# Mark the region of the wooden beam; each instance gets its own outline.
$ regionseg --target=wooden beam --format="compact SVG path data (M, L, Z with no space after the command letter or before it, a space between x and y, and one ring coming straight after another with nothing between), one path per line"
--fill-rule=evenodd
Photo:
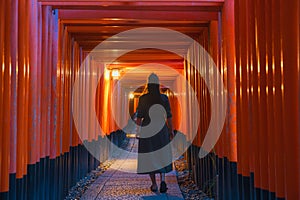
M100 33L98 34L105 33L116 34L124 31L136 28L140 28L140 26L68 26L67 29L69 33ZM199 33L203 31L203 27L172 27L172 30L178 31L182 33Z
M61 19L60 22L65 25L68 26L74 25L77 26L91 25L96 26L122 26L125 24L128 26L132 26L153 27L159 26L166 27L179 27L177 26L184 27L208 27L209 23L209 21L198 21L194 20L194 21L181 20L175 21L163 20L146 20L148 19L142 20L123 19L109 18L104 18L102 19Z
M148 11L140 10L104 10L106 9L100 10L59 10L59 18L62 19L98 19L109 18L117 20L121 18L130 19L140 19L157 20L161 20L161 19L165 20L186 21L184 20L191 21L195 20L199 21L203 21L218 20L218 12L200 12L178 11L158 11L146 10Z
M72 37L76 40L74 41L89 41L87 40L94 41L102 41L107 39L111 37L113 35L109 33L104 34L103 32L102 34L96 33L77 33L71 33ZM196 39L204 32L199 32L201 33L190 33L185 35L187 35L192 38L195 39ZM124 41L128 41L128 38L124 37L119 37L114 41L120 41L118 42ZM162 41L165 42L167 41Z
M127 9L134 10L132 9L143 10L147 9L154 10L159 10L163 11L170 10L183 10L206 11L220 11L223 4L225 0L217 0L211 1L207 0L195 1L181 1L183 0L177 1L170 0L158 1L117 1L90 1L92 0L87 1L81 0L82 1L74 0L76 1L64 0L38 0L42 5L51 6L56 9L93 9L97 8L114 9Z

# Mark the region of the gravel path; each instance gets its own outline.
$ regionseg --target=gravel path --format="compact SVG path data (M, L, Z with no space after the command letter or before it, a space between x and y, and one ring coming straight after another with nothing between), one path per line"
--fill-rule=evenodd
M210 200L197 186L192 180L188 172L186 160L182 157L173 163L176 170L167 174L166 179L169 189L167 194L154 193L149 190L149 186L151 185L148 175L140 175L128 173L117 170L118 166L122 168L122 163L126 163L127 168L132 159L130 159L125 162L121 160L113 159L100 164L97 168L91 172L85 177L78 182L75 186L71 188L68 195L65 199L67 200L82 199L144 199L148 200L155 199L173 199L178 200L182 199L191 200L197 199L202 200ZM137 143L134 138L125 141L122 147L129 151L137 151Z
M174 165L176 169L177 174L177 178L180 189L185 200L190 200L214 200L210 198L202 191L200 189L195 183L192 179L190 174L188 170L186 159L182 156L181 158L174 162Z
M125 151L117 152L117 159L112 164L102 175L98 177L96 181L92 183L82 196L81 199L108 200L122 199L131 200L184 200L177 182L176 172L174 171L166 174L166 182L168 186L168 190L167 193L152 192L150 189L151 182L148 174L142 175L136 173L137 161L137 148L138 144L137 139L130 139L128 147L130 151ZM160 183L159 179L159 175L156 176L158 183Z

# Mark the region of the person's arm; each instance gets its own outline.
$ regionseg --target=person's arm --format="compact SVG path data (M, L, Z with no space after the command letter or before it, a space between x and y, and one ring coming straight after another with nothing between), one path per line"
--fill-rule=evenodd
M143 99L143 97L142 95L139 99L139 100L136 113L136 138L139 138L141 133L142 120L143 120L144 113L145 107Z
M142 118L139 118L139 116L136 120L136 138L139 138L140 137L141 127L142 122Z
M167 114L167 123L169 134L170 139L172 140L174 137L174 133L172 120L172 116L171 109L168 97L165 95L166 96L162 96L166 98L166 102L165 107Z
M170 139L172 140L174 137L174 133L172 121L172 117L168 117L170 118L167 118L167 124L169 132Z
M137 118L136 121L137 127L137 131L140 132L141 124L142 124L141 121L142 123L142 118Z

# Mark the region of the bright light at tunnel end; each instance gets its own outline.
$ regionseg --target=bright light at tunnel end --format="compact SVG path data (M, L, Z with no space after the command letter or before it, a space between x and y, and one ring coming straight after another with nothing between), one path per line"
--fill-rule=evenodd
M165 45L164 42L182 42L192 44L189 50L191 55L201 54L198 57L208 59L204 62L209 65L209 71L205 70L207 66L201 66L193 59L188 62L200 73L205 82L210 93L211 107L211 120L205 137L199 152L199 157L203 158L212 150L218 139L222 131L226 116L227 94L223 84L223 80L213 60L209 54L200 44L188 36L176 31L169 29L157 27L145 27L133 29L119 33L109 38L102 42L88 55L86 59L95 56L104 61L106 65L114 62L118 57L135 50L149 48L158 49L168 51L183 57L178 49ZM74 83L72 94L72 112L75 125L78 133L83 142L92 137L96 140L99 135L105 135L97 119L95 107L95 96L98 83L105 70L99 70L97 66L89 65L91 66L84 65L89 62L83 61ZM167 158L159 165L154 168L150 168L145 171L154 171L168 165L182 155L191 144L191 142L186 142L183 148L176 148L176 144L182 144L182 140L178 133L169 144L159 150L147 153L139 153L138 157L147 158L150 156L159 157L167 148L173 148L173 157L171 161ZM181 74L177 72L181 83L186 87L193 104L187 112L195 112L193 120L184 130L188 130L189 140L191 141L196 137L200 119L200 110L196 94L193 88ZM101 146L86 142L84 144L88 151L96 158L101 161ZM129 152L115 146L107 137L103 137L111 144L113 151L117 151L119 155L135 157L137 153ZM121 124L118 117L120 110L112 108L108 111L111 112L117 125ZM125 38L129 40L125 43L118 43L114 42L116 38ZM120 169L127 172L136 172L136 168ZM147 127L147 131L154 130L155 124L151 124ZM183 94L176 88L169 88L176 94ZM160 112L159 107L154 107L152 112ZM143 66L135 68L135 70L143 70ZM120 49L121 51L110 52L114 49ZM83 80L82 75L89 77ZM146 167L151 163L144 163ZM186 102L178 102L182 105ZM180 97L178 101L183 101ZM87 106L86 102L91 102ZM88 121L85 116L89 116ZM93 74L92 77L87 75ZM91 94L89 95L81 95L83 94Z

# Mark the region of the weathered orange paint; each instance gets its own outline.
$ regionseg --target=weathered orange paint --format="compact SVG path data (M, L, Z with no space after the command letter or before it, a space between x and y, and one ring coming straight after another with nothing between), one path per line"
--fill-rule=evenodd
M52 16L51 19L52 24L51 29L53 30L50 37L52 41L51 44L52 52L51 57L50 64L49 68L51 68L51 92L50 123L50 157L51 159L55 158L58 154L57 153L57 146L58 130L57 125L58 127L58 120L57 116L59 112L58 107L59 104L57 96L58 86L58 79L57 81L58 74L57 76L58 70L57 72L59 65L59 54L60 50L58 47L60 43L59 36L59 26L58 21L55 20L55 16Z
M269 158L268 166L269 164L268 171L269 175L268 180L268 190L272 192L275 192L275 159L272 153L274 146L274 136L273 138L274 130L274 106L273 101L274 103L274 97L273 88L274 84L273 82L274 78L273 77L274 75L272 67L272 29L273 29L271 21L272 20L272 16L271 14L272 8L266 0L264 1L265 5L265 14L266 32L265 30L266 38L266 71L267 69L266 77L266 81L267 89L266 87L267 102L267 106L268 120L267 125L268 133L267 131L268 145L268 160Z
M283 125L282 121L283 113L282 115L283 110L282 93L281 87L283 80L282 81L283 75L281 69L281 33L280 35L281 24L279 23L280 19L280 12L272 12L272 23L273 27L272 36L272 64L274 67L274 85L275 89L274 106L274 135L275 135L274 139L274 143L275 169L276 169L275 174L276 181L275 182L275 189L277 196L282 198L285 197L285 189L284 184L285 186L284 171L284 152L282 149L282 143L284 135L283 134ZM272 0L272 10L280 10L280 0Z
M18 60L17 62L18 55L16 49L18 49L18 11L18 1L15 1L10 4L11 23L10 26L10 38L8 38L10 41L10 54L11 58L10 59L11 64L10 68L11 72L11 95L10 124L11 130L9 134L10 136L10 141L9 139L10 147L9 146L10 151L9 160L10 160L9 167L9 173L13 174L16 173L17 151L16 149L17 145L17 107L18 109L17 103L18 87L17 89L18 75L17 73L18 69Z
M288 199L300 199L300 145L299 108L300 104L299 97L299 54L300 56L299 47L299 42L300 4L297 0L287 2L282 0L280 1L281 9L281 18L280 22L282 26L281 29L282 42L283 82L284 86L283 97L283 126L284 134L283 143L285 155L285 186L286 192L285 197Z
M235 39L234 41L235 36L234 29L235 31L234 20L234 6L235 0L228 0L224 2L222 16L222 30L223 46L224 52L222 56L223 67L225 68L227 81L225 84L227 84L227 97L228 105L227 109L228 111L227 118L228 142L229 151L227 156L229 160L233 162L237 162L237 143L236 110L236 89L235 70L236 66L235 59L236 59L235 55Z
M3 109L4 98L3 100L4 94L4 67L5 65L4 54L5 28L5 20L4 22L5 16L5 1L1 1L0 4L0 21L1 19L0 28L0 108L1 106L0 113L0 121L2 122L4 118L3 115ZM4 124L2 123L0 123L0 140L1 148L0 146L1 151L0 156L0 165L1 167L3 162L2 159L2 144L3 144L2 140L3 134L3 130ZM0 186L1 191L3 191L7 188L3 187L2 189L2 183L0 180L1 188ZM0 177L2 177L2 169L0 169Z
M237 48L237 97L242 97L241 101L237 102L238 108L238 136L245 137L245 126L240 126L240 122L245 115L239 106L245 99L249 97L252 115L248 114L249 120L249 125L248 129L253 136L250 137L250 145L254 152L250 159L250 164L251 170L254 174L254 181L256 187L270 191L275 192L277 197L292 199L299 199L299 192L295 190L299 185L299 172L299 113L297 112L299 105L299 74L299 35L299 2L291 1L287 4L286 2L276 0L270 1L247 1L246 8L243 1L236 1L236 24L236 47L243 44L247 46L248 51L245 53L242 48ZM250 90L250 96L246 97L239 93L240 81L249 78L249 85L240 91ZM243 55L247 56L246 60L250 67L247 73L243 73L240 80L239 70L243 70L243 66L239 67L243 61ZM239 151L238 163L240 163L244 153ZM245 15L248 23L245 25L243 21ZM245 36L245 30L248 35ZM246 41L242 39L246 37Z
M8 191L9 185L9 165L10 143L9 141L10 137L10 111L11 105L10 101L11 97L11 74L10 70L11 65L10 45L10 17L4 17L4 24L6 28L4 30L4 41L3 48L5 53L3 53L2 74L3 75L2 84L3 100L2 107L2 133L1 144L2 142L1 149L1 170L0 191ZM5 14L5 16L10 16L10 4L6 3L2 3L4 4L3 11Z
M27 134L26 124L28 123L27 118L25 113L27 104L26 103L26 62L24 58L26 53L24 45L25 41L26 34L18 34L18 44L19 42L18 51L18 86L17 113L17 147L16 145L17 151L17 163L16 177L21 179L25 173L26 175L26 153L27 153L25 145L25 138ZM24 15L24 8L25 10L24 2L19 2L19 11L18 16L22 19L26 19ZM25 29L25 23L19 23L18 27L18 31L21 31Z

